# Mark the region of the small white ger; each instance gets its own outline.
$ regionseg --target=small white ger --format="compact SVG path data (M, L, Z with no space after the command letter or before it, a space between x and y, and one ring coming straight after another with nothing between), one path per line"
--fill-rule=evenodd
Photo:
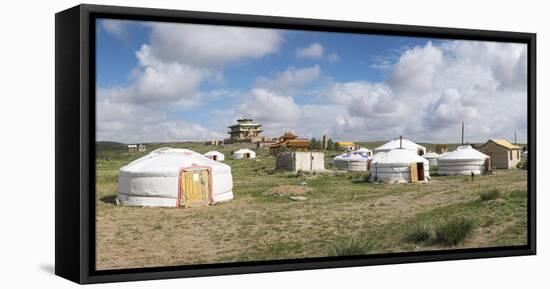
M117 203L130 206L159 207L182 207L211 204L233 199L233 182L230 166L213 160L193 151L185 149L161 148L130 163L119 170Z

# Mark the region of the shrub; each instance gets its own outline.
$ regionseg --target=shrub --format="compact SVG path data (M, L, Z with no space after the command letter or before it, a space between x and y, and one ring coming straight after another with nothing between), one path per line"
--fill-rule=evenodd
M430 227L429 226L424 224L420 225L416 224L410 231L405 238L405 241L415 243L421 243L426 241L430 239L431 237Z
M520 167L524 170L528 170L528 159L526 159L523 163L522 167Z
M465 239L470 235L472 231L474 226L472 221L462 217L460 218L454 218L448 219L442 222L436 226L435 231L435 236L434 243L439 244L450 246L456 245Z
M480 194L480 200L483 201L495 200L498 196L499 194L499 190L497 189L490 189L492 190L485 191L481 193Z
M371 248L371 244L367 240L356 238L350 238L344 239L338 241L330 248L329 255L332 256L353 256L366 255Z

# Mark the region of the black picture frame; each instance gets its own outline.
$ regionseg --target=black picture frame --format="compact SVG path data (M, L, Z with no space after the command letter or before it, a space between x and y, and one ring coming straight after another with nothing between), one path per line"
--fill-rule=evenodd
M464 259L530 255L536 254L536 34L511 32L355 22L233 14L93 5L83 4L55 14L55 106L56 152L55 234L55 274L78 283L94 283L203 276L327 268L421 262ZM528 141L529 145L528 204L528 245L522 246L447 250L384 254L356 257L330 257L287 260L145 268L95 271L95 52L95 18L104 18L261 27L403 36L411 36L523 43L528 45Z

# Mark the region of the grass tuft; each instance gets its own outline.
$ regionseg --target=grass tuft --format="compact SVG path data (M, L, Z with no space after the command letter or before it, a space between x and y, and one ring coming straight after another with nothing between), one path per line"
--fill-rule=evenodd
M480 200L483 201L495 200L499 195L499 190L495 188L496 189L493 189L480 193Z
M418 224L414 226L413 226L409 233L405 236L405 241L415 243L420 243L428 241L431 237L431 231L429 226L425 224Z
M370 251L372 247L371 243L366 240L357 238L349 238L347 239L343 239L339 240L331 247L329 252L329 256L353 256L366 255Z
M454 218L448 219L442 222L435 227L435 236L434 243L439 244L450 246L454 246L461 242L469 236L472 232L474 225L472 221L465 218L460 217L458 218Z

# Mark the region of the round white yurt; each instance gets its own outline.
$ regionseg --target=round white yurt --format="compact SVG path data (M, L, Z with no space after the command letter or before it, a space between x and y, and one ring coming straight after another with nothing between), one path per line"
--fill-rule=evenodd
M422 156L423 157L429 161L430 166L437 166L438 164L438 162L437 162L440 155L434 152L429 152Z
M366 148L362 147L355 151L354 152L362 154L366 156L371 157L372 155L372 151Z
M393 149L378 158L371 163L370 177L372 181L390 183L404 183L421 181L425 181L429 180L429 161L406 149Z
M210 159L196 152L185 149L159 148L119 169L117 203L130 206L159 207L184 207L216 203L233 199L233 182L230 166Z
M394 149L397 149L402 148L411 151L420 156L426 154L426 148L415 143L409 140L403 138L403 139L398 138L396 139L390 140L390 141L374 149L374 153L383 152L388 152Z
M233 155L233 159L253 159L256 157L256 153L250 149L244 148L245 149L240 149L234 152Z
M224 161L225 157L223 153L216 151L210 151L206 153L203 155L213 160L218 161Z
M342 154L337 156L333 159L333 163L336 168L341 170L356 171L367 171L368 167L368 163L369 157L365 154L361 152L351 152Z
M473 173L477 175L489 170L489 163L487 161L490 157L474 149L469 145L465 145L463 146L459 146L457 149L442 156L438 160L438 175L469 175Z

